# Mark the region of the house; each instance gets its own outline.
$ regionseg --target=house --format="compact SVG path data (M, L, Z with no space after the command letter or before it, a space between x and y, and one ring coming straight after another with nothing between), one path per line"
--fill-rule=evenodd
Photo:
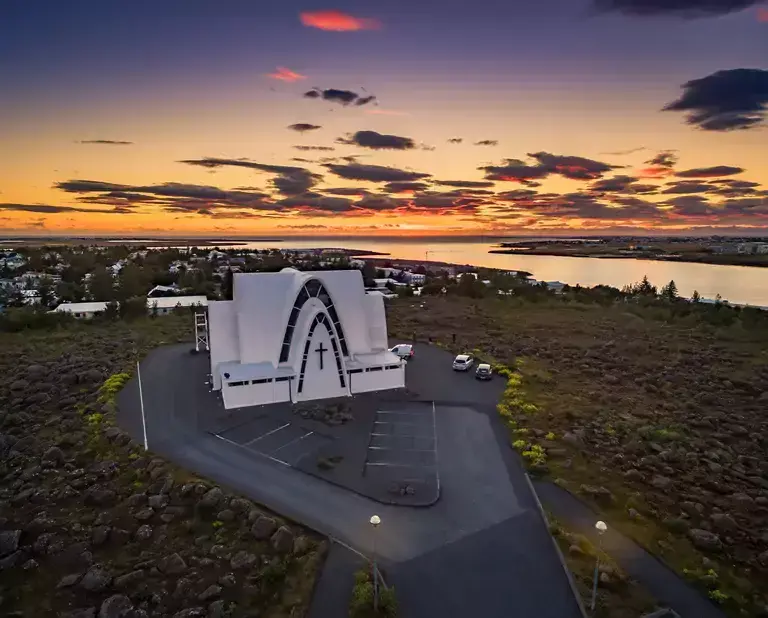
M19 254L15 253L0 255L0 267L6 267L14 270L19 268L23 266L26 262L25 258Z
M54 312L67 313L78 319L86 319L94 317L96 313L105 311L108 303L106 302L92 301L94 302L62 303L55 308Z
M209 252L207 259L208 261L212 261L221 259L225 259L227 256L227 254L223 252L215 250L213 250Z
M315 400L404 387L405 381L405 364L388 349L387 330L383 298L379 295L365 294L361 272L354 270L300 272L292 267L276 273L250 273L233 275L233 301L213 301L208 304L211 373L214 390L221 392L224 405L227 409L279 402Z
M36 290L32 289L20 290L23 297L23 301L25 305L34 305L39 304L41 299L40 292Z
M740 254L768 254L768 243L758 242L748 242L744 243L740 243L737 248L737 252Z
M408 284L394 280L395 279L387 278L382 279L378 278L373 280L375 283L377 289L387 289L389 285L397 287L403 287L408 285Z
M106 268L111 272L113 276L117 276L121 271L127 263L126 260L120 260Z
M409 284L414 285L420 285L418 286L424 285L426 279L426 275L418 273L408 272L406 275L406 280Z
M170 286L157 285L150 290L147 294L147 298L163 297L174 296L178 295L179 289L178 285L174 284Z
M366 262L364 260L356 259L352 259L348 262L352 268L354 268L362 270L365 266Z
M147 303L148 313L156 315L165 315L173 312L174 309L181 307L204 307L208 306L208 301L206 296L202 295L196 295L192 296L182 296L162 297L148 298Z
M563 288L567 285L559 281L549 281L544 283L548 289L548 290L552 291L556 293L562 293Z

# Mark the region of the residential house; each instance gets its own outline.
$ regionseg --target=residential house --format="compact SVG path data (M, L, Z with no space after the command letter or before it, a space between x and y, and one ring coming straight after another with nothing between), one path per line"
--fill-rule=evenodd
M101 302L96 301L92 302L66 303L59 304L54 311L61 313L67 313L78 319L86 319L93 318L97 313L105 311L108 303L106 302Z
M148 312L151 314L164 315L168 314L178 307L208 307L208 302L207 297L202 295L194 296L180 296L168 297L148 298L147 301Z

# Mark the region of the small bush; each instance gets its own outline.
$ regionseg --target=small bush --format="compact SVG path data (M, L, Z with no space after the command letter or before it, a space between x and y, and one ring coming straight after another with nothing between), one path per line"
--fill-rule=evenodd
M379 595L378 612L374 612L374 587L371 573L367 570L360 570L355 573L355 582L349 608L349 618L363 618L376 617L395 618L397 614L397 605L394 587L379 586Z

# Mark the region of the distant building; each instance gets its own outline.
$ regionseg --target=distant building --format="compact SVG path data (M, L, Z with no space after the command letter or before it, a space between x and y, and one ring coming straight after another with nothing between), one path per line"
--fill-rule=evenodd
M748 242L744 243L740 243L737 248L737 252L740 254L768 254L768 243L756 242Z
M60 303L54 311L56 312L69 314L78 319L86 319L93 318L97 313L105 311L108 303L104 302L95 301L93 302L67 303Z
M178 285L175 284L170 286L157 285L150 290L147 294L148 298L164 297L173 296L177 296L179 291Z
M413 285L423 285L426 280L426 275L418 273L408 272L406 275L406 281Z
M165 315L173 312L173 310L179 307L208 307L208 302L207 297L202 295L196 295L194 296L177 296L169 297L147 298L147 304L148 310L150 314Z

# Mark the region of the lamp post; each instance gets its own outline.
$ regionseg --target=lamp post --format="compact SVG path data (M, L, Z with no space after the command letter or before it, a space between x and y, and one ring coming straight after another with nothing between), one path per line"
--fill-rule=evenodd
M598 550L596 554L596 561L594 573L594 578L590 612L594 617L599 574L599 567L600 553L602 550L602 539L604 534L607 530L607 526L605 522L601 521L597 521L595 527L598 533Z
M382 519L377 515L374 514L370 519L370 523L373 528L373 568L374 590L374 612L378 612L379 587L377 562L376 547L376 531Z

